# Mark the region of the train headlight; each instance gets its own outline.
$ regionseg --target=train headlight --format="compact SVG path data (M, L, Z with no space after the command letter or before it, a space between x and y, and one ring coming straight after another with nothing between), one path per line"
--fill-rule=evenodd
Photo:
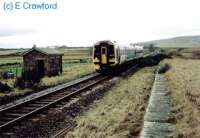
M95 65L95 68L96 70L100 70L100 66L99 65Z
M99 63L99 60L96 56L93 61L95 63Z

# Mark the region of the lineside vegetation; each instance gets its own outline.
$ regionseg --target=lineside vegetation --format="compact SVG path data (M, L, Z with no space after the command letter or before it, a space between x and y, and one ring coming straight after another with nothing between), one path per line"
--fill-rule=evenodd
M131 76L123 79L114 87L109 91L107 93L102 99L96 101L92 104L90 109L75 119L78 125L73 131L67 134L65 138L70 138L91 137L100 138L107 137L120 138L134 136L138 135L141 129L142 125L144 112L147 105L150 92L154 79L155 67L147 67L142 69Z
M188 60L177 58L173 59L169 59L162 61L170 65L170 69L169 70L166 74L168 80L169 88L172 99L172 112L174 113L175 117L174 123L176 124L177 132L175 133L175 137L184 137L199 138L200 136L200 121L199 123L200 117L200 86L200 70L199 72L200 66L200 60L186 59Z

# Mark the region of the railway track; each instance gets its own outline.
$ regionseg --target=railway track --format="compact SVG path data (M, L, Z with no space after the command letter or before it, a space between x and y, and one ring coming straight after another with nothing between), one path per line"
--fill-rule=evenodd
M68 125L54 135L50 137L53 138L64 138L65 136L68 132L76 127L76 124L68 124ZM122 75L126 74L124 73L128 74L132 72L137 70L138 68L138 64L135 65L128 69L124 72L121 72Z
M12 128L19 126L21 122L23 122L28 119L36 117L37 114L48 114L43 111L47 111L52 108L57 108L62 106L66 104L69 100L71 98L76 96L82 92L87 90L100 83L111 78L111 76L106 76L99 74L95 74L88 77L86 78L67 85L64 84L50 89L49 92L45 92L45 93L29 99L23 102L17 103L19 104L14 105L1 109L0 110L0 136L5 134L6 135L10 135L9 130L13 131L12 130ZM74 126L73 125L69 125L55 136L56 137L61 137L69 131L69 129L73 128ZM131 65L128 70L124 70L124 72L130 72L128 71L138 68L138 63L134 66Z
M50 138L64 138L67 133L75 127L77 126L74 124L68 124L65 128L60 131Z
M77 126L74 124L70 124L68 125L64 128L55 134L56 135L51 136L51 138L64 138L67 133L71 130L75 128ZM139 63L138 63L134 65L130 64L132 66L129 66L129 68L119 73L120 74L124 75L122 74L128 74L132 72L137 70L139 67ZM154 53L149 53L151 54L147 54L143 57L146 58L150 56L154 56Z
M3 109L0 110L0 134L2 134L8 130L12 127L15 126L22 121L23 121L32 117L35 115L40 113L51 108L54 108L62 106L72 97L77 95L86 90L100 83L101 82L106 80L110 78L110 76L105 76L98 74L95 75L90 77L86 79L67 86L65 87L54 89L53 91L28 100L24 102L17 104L7 108Z

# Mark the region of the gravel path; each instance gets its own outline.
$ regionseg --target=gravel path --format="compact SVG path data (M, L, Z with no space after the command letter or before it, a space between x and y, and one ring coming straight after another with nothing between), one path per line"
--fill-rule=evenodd
M166 80L163 74L156 74L154 85L151 92L151 96L149 102L149 104L147 108L146 113L144 117L144 122L142 130L140 134L140 138L152 138L157 137L155 138L171 137L173 132L175 128L175 126L171 123L170 122L173 118L173 117L170 111L170 98L167 93L166 84Z

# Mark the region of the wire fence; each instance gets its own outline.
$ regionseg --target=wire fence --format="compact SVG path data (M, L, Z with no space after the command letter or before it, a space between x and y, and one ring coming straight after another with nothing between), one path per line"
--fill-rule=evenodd
M21 77L22 73L22 66L21 65L17 65L15 66L5 66L0 68L0 77L1 79L5 79L12 78Z

